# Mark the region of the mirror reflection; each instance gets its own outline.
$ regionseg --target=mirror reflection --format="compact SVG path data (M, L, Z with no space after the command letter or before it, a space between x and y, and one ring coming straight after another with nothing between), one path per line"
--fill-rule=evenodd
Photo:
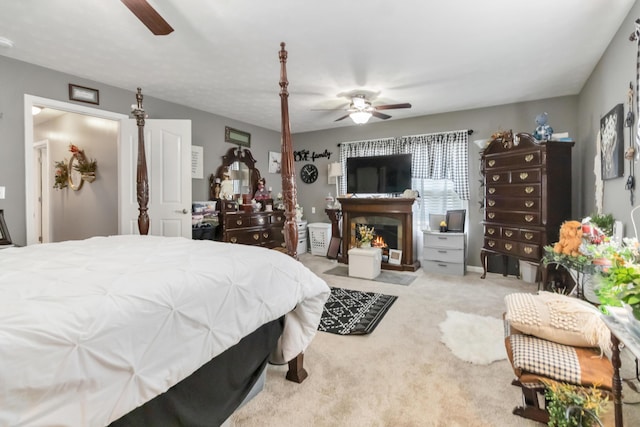
M258 187L258 181L260 178L260 172L255 167L256 162L249 149L238 148L230 148L223 158L222 164L218 169L215 175L211 175L210 180L210 199L239 199L243 193L253 195Z

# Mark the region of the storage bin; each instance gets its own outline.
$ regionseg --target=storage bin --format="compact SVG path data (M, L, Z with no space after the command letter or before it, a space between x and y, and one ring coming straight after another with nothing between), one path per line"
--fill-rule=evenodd
M353 248L348 251L349 259L348 263L349 269L349 276L368 279L374 279L380 274L381 268L382 250L379 248Z
M537 280L538 264L527 262L528 261L519 260L520 277L524 281L528 283L536 283Z
M308 225L310 245L311 252L313 255L326 256L331 238L331 223L312 223Z

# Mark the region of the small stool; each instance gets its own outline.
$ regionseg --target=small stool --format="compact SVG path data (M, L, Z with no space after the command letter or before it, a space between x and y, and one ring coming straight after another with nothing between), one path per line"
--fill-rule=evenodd
M368 279L374 279L379 275L381 270L382 250L379 248L353 248L348 251L349 261L349 276Z

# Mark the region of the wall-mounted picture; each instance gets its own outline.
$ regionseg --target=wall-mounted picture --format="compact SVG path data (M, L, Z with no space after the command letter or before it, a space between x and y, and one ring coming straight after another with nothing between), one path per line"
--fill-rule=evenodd
M72 84L68 84L69 95L69 99L75 101L83 102L91 104L99 105L99 90Z
M608 113L600 121L602 179L604 180L622 177L624 173L624 157L623 114L623 104L618 104Z
M391 249L389 250L389 254L388 263L391 264L395 265L399 265L401 264L402 254L402 250Z
M269 173L281 173L281 153L279 152L269 152L268 155L268 160L269 170L268 168Z

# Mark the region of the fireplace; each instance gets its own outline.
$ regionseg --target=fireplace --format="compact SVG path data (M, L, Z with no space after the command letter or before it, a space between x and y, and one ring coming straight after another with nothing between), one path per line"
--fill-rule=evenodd
M413 228L412 206L415 200L407 198L340 198L339 200L342 206L343 229L341 255L337 260L348 264L348 250L358 246L358 225L365 225L374 228L376 236L382 237L383 242L374 242L373 246L377 245L383 249L383 255L390 249L396 249L402 251L402 258L399 265L383 263L381 268L386 269L415 271L420 265L419 261L414 259Z

